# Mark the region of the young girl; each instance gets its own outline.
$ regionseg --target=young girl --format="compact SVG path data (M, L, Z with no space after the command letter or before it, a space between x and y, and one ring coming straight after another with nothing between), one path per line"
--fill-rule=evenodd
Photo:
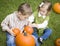
M29 24L34 28L34 33L33 34L38 40L37 42L36 40L36 46L40 46L39 45L38 41L41 43L42 43L42 41L47 39L50 35L52 31L51 29L47 28L48 26L47 27L49 19L49 15L51 8L51 2L47 1L43 1L39 6L38 10L33 13L33 15L31 15L28 19L31 23L34 22L33 24ZM38 36L36 32L37 32L37 28L38 30L38 31L39 36L42 32L44 34L40 37Z
M32 10L29 4L25 3L24 3L20 5L17 11L9 15L2 21L1 26L4 32L5 31L7 36L7 40L6 43L7 41L7 46L16 46L15 44L14 37L15 39L14 35L15 37L13 30L12 32L12 28L19 28L21 31L22 33L24 26L28 24L27 18L32 14Z

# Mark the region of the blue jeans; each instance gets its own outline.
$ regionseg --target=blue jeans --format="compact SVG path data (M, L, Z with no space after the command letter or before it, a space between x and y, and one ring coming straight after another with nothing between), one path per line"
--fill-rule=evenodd
M52 30L48 28L46 29L45 29L42 36L40 36L41 38L45 40L51 35L52 31ZM37 38L39 37L37 33L37 30L34 26L33 30L34 28L34 31L32 35L34 35L36 39L39 39ZM36 40L36 46L40 46L40 43L37 41L39 40Z
M7 41L5 42L7 42L7 46L16 46L15 43L14 39L16 38L12 36L8 33L6 33L7 37ZM43 35L40 37L43 38L45 40L49 37L52 32L52 30L47 28L46 30L45 28ZM34 31L33 35L35 36L36 40L36 46L39 46L40 45L37 39L38 39L38 35L36 31L37 31L35 27L34 29Z
M16 46L15 43L15 39L14 41L15 37L11 35L7 32L6 34L7 38L7 42L6 40L7 46Z

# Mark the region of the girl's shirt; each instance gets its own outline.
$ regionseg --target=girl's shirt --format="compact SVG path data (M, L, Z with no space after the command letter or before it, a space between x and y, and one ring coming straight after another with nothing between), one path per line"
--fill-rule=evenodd
M47 28L48 23L49 19L49 16L43 16L39 13L36 11L29 17L28 21L29 20L32 24L32 22L36 23L40 32L44 32L42 30L46 28Z

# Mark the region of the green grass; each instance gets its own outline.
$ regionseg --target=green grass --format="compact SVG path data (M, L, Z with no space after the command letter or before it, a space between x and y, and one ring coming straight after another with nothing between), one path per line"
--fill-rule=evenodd
M8 14L9 14L15 11L15 9L16 11L18 7L21 3L26 2L30 4L33 10L34 11L35 11L38 5L42 0L0 0L0 25L2 21ZM40 46L55 46L55 44L54 43L57 38L60 38L60 33L59 35L60 31L60 14L56 14L55 11L54 13L52 9L51 14L49 24L49 26L52 30L53 31L50 37L45 41L43 42L45 43ZM0 46L6 46L6 36L5 32L2 32L1 25L0 28ZM50 0L52 2L52 6L55 2L60 2L60 0Z

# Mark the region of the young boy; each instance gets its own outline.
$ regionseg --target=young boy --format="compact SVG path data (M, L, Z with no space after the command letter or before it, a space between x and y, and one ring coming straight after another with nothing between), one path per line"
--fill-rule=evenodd
M22 31L21 32L23 31L23 27L28 24L27 18L32 14L32 10L29 4L25 3L21 4L18 8L18 10L13 13L9 15L2 21L1 26L4 32L5 30L7 37L7 42L6 40L7 46L16 46L15 44L14 37L15 39L14 35L15 37L13 30L12 32L12 28L18 28Z
M39 41L41 43L42 43L42 41L47 39L50 35L52 31L51 29L47 28L48 26L47 27L49 19L49 15L51 8L51 2L47 1L43 1L39 6L38 10L33 13L33 15L31 15L28 19L31 23L34 22L33 24L29 24L33 27L34 27L34 33L33 34L38 40L38 41L36 41L36 46L39 46L39 43L37 42ZM42 32L44 34L40 37L38 36L36 32L37 32L37 28L38 30L38 31L39 36Z

